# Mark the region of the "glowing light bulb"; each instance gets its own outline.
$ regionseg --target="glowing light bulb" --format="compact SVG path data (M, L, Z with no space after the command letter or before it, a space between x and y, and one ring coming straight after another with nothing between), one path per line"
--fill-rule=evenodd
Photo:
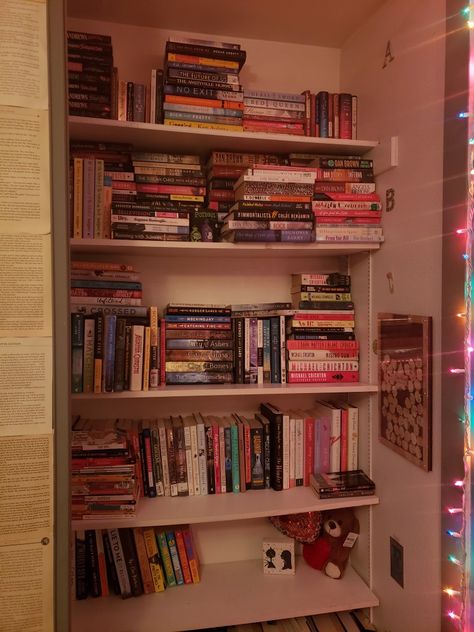
M463 487L464 485L464 481L462 480L457 480L454 482L454 486L457 487Z
M468 20L467 23L467 27L470 29L474 28L474 22L472 20Z
M449 561L454 564L460 566L462 565L461 561L456 558L455 556L451 555L449 555L448 558Z
M468 229L466 228L460 228L456 230L456 234L464 234L468 232Z
M466 312L460 312L456 314L457 317L462 318L466 316Z
M465 252L462 256L464 260L468 260L469 259L469 255L466 253Z
M458 513L462 513L463 509L461 508L449 507L448 510L449 513L453 515Z
M443 590L444 593L451 597L458 596L461 594L460 591L458 591L448 587Z
M453 612L454 611L450 611L446 614L453 620L460 620L460 616Z
M470 14L470 8L468 5L461 10L461 14L464 16L469 16Z
M465 369L461 368L451 368L449 370L451 374L463 374L465 373Z
M450 530L447 530L447 535L448 535L455 538L460 538L462 537L461 533Z
M470 117L468 112L461 112L459 113L458 114L458 118L462 119Z

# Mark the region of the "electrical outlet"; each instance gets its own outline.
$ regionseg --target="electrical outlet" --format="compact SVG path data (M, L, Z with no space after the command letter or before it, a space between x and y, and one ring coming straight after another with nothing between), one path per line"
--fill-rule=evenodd
M404 553L403 546L397 541L392 537L390 537L390 573L392 578L403 588L404 586Z

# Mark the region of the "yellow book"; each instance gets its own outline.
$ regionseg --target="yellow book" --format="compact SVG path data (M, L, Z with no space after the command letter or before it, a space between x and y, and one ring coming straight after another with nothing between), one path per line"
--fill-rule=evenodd
M152 527L142 529L149 563L154 585L155 592L161 592L165 590L165 583L162 565L154 530Z
M237 125L230 125L213 123L209 123L193 121L189 121L165 119L163 124L168 125L186 127L192 127L202 129L213 129L223 131L228 131L243 132L243 126Z
M149 389L152 390L157 389L159 385L159 340L158 317L158 310L156 306L150 306L149 309L150 331L150 360L149 383Z
M144 355L143 378L143 391L149 391L150 364L150 335L151 331L149 326L145 326L144 351Z
M167 53L168 61L181 62L194 64L199 65L210 66L222 68L239 69L239 63L235 61L229 60L202 57L190 55L181 54L177 53Z

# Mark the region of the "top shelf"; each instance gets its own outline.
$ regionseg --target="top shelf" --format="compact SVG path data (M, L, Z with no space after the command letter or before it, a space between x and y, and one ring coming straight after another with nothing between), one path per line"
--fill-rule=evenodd
M246 132L228 132L216 130L187 127L173 127L164 125L73 116L69 118L69 135L71 139L104 142L115 142L132 143L135 149L180 153L195 153L206 157L212 150L250 152L293 153L310 153L348 155L363 155L378 145L378 141L333 139L290 135Z

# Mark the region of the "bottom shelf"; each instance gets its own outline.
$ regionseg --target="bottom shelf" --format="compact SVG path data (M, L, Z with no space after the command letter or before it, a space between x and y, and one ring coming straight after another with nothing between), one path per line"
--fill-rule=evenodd
M92 599L74 602L72 609L72 632L102 632L107 629L116 632L183 632L187 630L245 623L378 606L378 600L353 568L349 566L342 580L333 580L310 567L299 557L294 577L263 575L262 560L254 560L206 565L201 567L201 584L169 588L165 592L125 600L115 597Z

